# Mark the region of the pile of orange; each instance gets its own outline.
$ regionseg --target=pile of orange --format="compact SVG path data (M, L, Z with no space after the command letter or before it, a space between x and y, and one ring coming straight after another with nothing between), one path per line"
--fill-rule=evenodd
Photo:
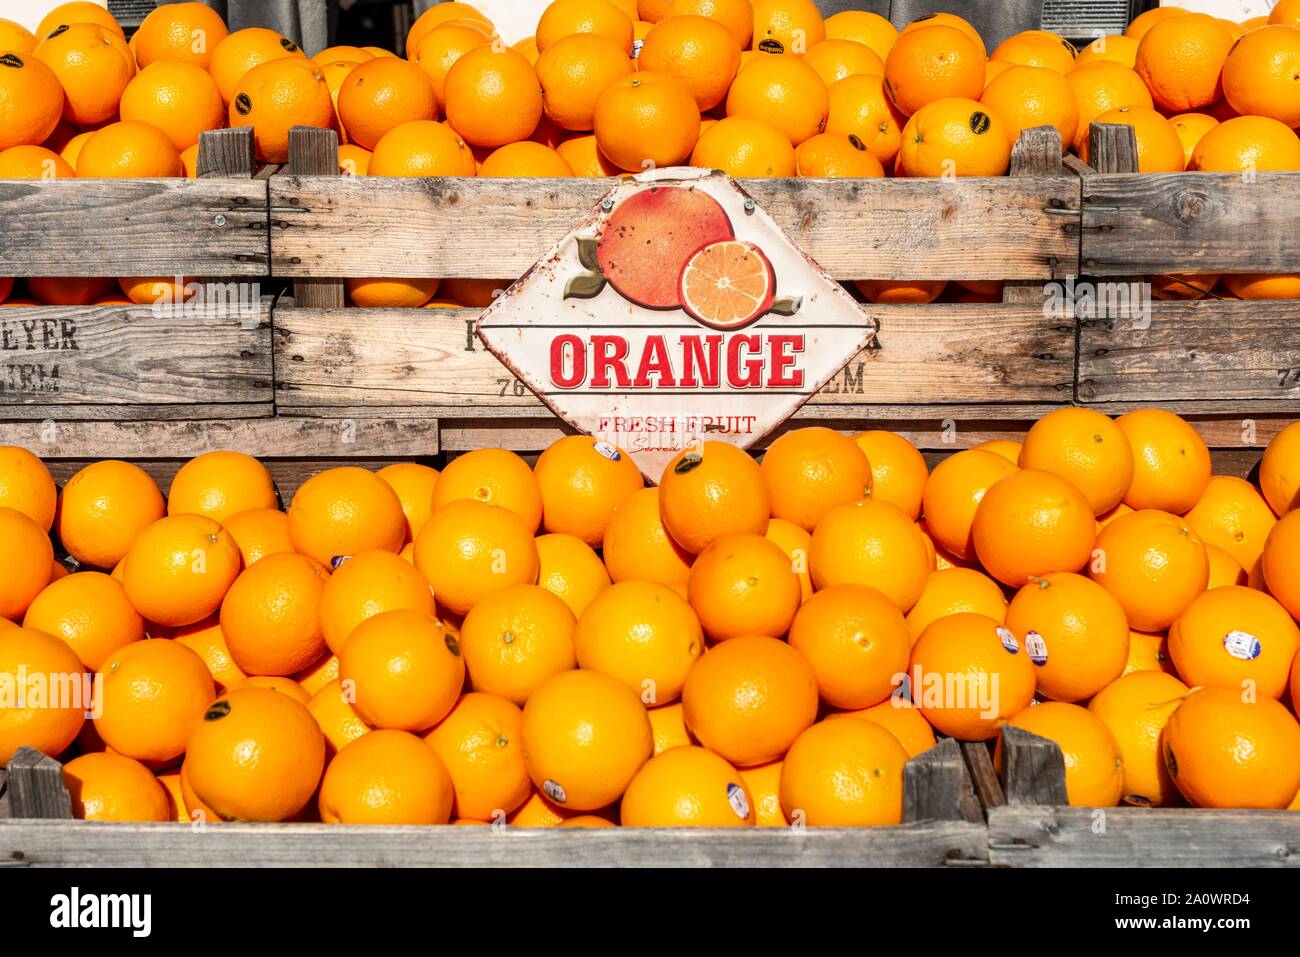
M152 475L125 461L97 461L57 485L40 457L17 447L0 448L0 672L66 690L0 708L0 762L26 744L62 758L78 815L91 819L476 824L504 821L517 826L874 825L901 821L904 764L943 737L992 742L1007 723L1057 741L1064 753L1071 804L1288 808L1300 793L1300 561L1300 422L1272 437L1253 483L1214 471L1199 432L1173 413L1147 408L1114 419L1081 407L1048 413L1023 437L965 449L931 467L915 447L895 433L802 428L779 436L759 458L717 441L680 454L650 488L627 453L585 435L559 439L531 465L512 451L488 448L454 457L441 471L417 463L327 469L306 480L284 507L268 468L240 452L208 452L182 466L164 496Z

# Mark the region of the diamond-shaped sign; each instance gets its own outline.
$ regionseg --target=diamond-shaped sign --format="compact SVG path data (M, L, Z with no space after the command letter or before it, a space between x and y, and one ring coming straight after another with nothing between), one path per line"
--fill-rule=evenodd
M706 440L724 440L746 449L785 421L865 346L874 327L857 303L796 246L733 180L721 172L683 168L652 171L618 183L597 208L489 308L478 322L478 334L484 344L559 416L580 430L627 450L653 483L673 456Z

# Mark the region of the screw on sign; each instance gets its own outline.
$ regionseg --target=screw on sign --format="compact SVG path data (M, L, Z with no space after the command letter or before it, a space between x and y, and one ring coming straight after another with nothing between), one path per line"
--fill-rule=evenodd
M656 482L669 461L683 450L720 439L747 449L786 420L867 345L876 327L859 305L782 232L775 222L725 174L696 169L662 169L621 181L597 207L480 318L477 331L484 344L559 416L577 428L629 451L646 477Z

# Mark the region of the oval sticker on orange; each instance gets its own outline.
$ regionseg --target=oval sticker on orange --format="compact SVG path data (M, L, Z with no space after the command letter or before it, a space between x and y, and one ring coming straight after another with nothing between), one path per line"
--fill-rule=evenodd
M721 172L682 168L651 171L619 182L589 216L489 308L479 320L477 333L487 347L559 416L577 428L630 453L645 476L654 482L678 452L718 439L747 449L787 419L867 345L877 326L844 289L821 270L735 182Z

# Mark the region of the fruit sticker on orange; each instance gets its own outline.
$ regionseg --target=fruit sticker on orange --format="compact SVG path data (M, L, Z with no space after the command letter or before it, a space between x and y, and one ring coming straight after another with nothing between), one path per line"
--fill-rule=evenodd
M714 170L674 168L651 171L620 181L582 222L487 310L477 324L482 343L559 416L583 431L628 452L646 477L655 482L675 456L710 439L748 448L782 423L866 347L878 328L870 316L794 242L730 177Z

